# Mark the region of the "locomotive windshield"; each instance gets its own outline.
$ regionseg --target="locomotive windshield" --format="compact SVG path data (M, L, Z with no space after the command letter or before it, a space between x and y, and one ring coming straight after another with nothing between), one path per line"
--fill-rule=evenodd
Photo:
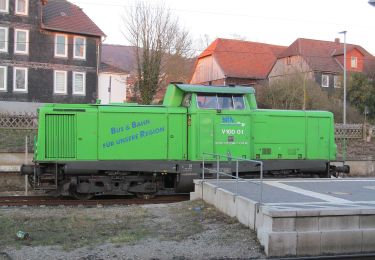
M197 96L197 104L199 108L206 109L220 109L237 110L241 110L245 109L245 105L243 97L243 95L223 94L216 94L198 93Z

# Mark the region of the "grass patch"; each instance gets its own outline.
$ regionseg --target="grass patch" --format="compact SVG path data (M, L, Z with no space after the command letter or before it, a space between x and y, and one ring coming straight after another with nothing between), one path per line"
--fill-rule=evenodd
M65 214L49 216L27 216L24 214L0 215L0 234L4 234L0 238L0 244L4 246L8 245L17 247L26 245L33 246L37 246L41 245L45 246L58 245L67 250L73 249L105 242L124 243L131 243L145 238L148 234L143 224L148 217L147 212L143 209L135 209L133 213L127 216L121 215L109 216L105 214L92 216L87 213L82 213L78 211L74 211L69 214ZM31 239L23 240L17 240L16 233L20 230L29 233Z

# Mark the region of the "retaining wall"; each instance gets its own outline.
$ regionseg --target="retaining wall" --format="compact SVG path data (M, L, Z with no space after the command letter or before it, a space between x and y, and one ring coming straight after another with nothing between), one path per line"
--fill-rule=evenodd
M375 176L375 160L367 160L363 161L346 161L345 163L349 165L350 167L351 173L350 171L350 176L355 177L368 177Z
M214 206L224 213L232 217L236 217L239 222L257 231L258 240L264 247L266 255L272 257L299 256L312 256L336 254L359 253L371 252L375 251L375 208L363 208L317 209L282 210L266 205L260 206L259 203L243 196L236 196L232 193L223 189L216 187L213 183L203 182L199 180L195 180L195 191L191 193L191 200L199 198Z

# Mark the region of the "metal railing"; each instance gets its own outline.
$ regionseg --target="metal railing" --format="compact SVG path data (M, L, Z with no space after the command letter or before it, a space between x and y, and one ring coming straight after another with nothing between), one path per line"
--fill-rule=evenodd
M202 162L202 200L203 198L203 183L205 179L205 170L212 171L212 168L206 168L205 165L206 160L206 156L213 156L216 162L216 173L216 181L218 188L219 186L220 175L226 176L232 178L230 179L235 179L235 196L239 195L238 188L239 181L242 181L257 184L255 185L260 185L260 193L259 204L262 205L263 199L263 162L261 161L247 159L217 154L203 153ZM244 161L254 163L256 167L260 167L260 179L261 180L257 181L246 179L239 177L239 161ZM236 175L229 174L220 170L220 158L225 158L230 161L234 161L236 165ZM227 160L223 162L228 162Z

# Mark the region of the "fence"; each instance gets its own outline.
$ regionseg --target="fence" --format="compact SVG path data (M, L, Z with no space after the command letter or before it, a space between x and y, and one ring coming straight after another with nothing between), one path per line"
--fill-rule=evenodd
M375 136L375 126L374 126L367 124L335 124L335 138L338 139L342 138L353 139L367 139L372 137Z
M17 114L0 114L0 152L7 152L16 153L25 151L25 137L28 136L28 146L29 152L33 152L33 141L37 131L37 127L38 123L36 114L29 113Z

